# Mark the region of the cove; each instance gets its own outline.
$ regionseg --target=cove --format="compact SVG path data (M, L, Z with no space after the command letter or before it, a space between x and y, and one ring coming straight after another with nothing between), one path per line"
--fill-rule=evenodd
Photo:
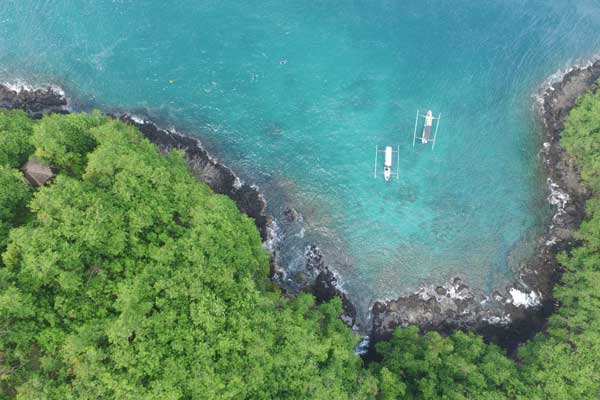
M539 140L532 110L532 95L548 73L590 56L600 48L598 7L591 1L551 1L427 2L355 1L289 2L183 1L174 6L157 1L139 2L80 1L72 3L24 1L0 4L0 80L63 83L84 102L129 110L137 109L201 136L204 143L247 181L259 184L269 201L269 212L283 222L283 210L290 205L302 215L302 228L281 226L281 260L291 274L302 269L305 245L317 242L348 293L364 315L375 299L393 298L413 292L423 283L441 284L458 275L472 287L488 293L512 279L533 254L537 237L550 219L545 180L538 167ZM444 113L436 147L412 146L412 130L416 108ZM372 178L375 145L400 145L400 181L387 183Z

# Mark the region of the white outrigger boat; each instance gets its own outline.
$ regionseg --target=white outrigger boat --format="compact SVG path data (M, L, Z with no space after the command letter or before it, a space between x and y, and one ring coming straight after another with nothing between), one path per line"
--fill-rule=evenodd
M417 132L418 122L419 116L425 119L422 135L419 139L421 139L421 143L426 144L430 141L432 142L432 151L435 146L439 124L441 117L441 113L436 117L434 117L432 111L428 110L426 114L419 114L419 110L417 110L414 129L413 138L413 146L414 148L417 137ZM431 138L431 130L434 123L434 120L438 122L435 123L435 129L433 138Z
M384 150L379 150L376 144L375 162L374 173L374 177L377 178L377 175L382 173L384 177L385 181L389 181L395 174L396 179L399 180L399 145L395 152L391 146L386 146ZM378 153L385 153L383 169L382 171L378 171ZM393 157L393 153L396 153L398 166L394 174L392 170Z

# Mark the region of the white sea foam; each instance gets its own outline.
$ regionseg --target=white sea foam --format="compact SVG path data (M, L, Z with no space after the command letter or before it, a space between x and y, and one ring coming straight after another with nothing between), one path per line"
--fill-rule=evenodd
M369 348L370 341L370 337L365 335L355 347L354 350L355 354L359 355L363 355L367 353Z
M238 177L236 176L234 181L233 186L236 190L239 190L243 185L243 184L242 180Z
M62 87L55 85L51 84L49 86L53 92L57 93L58 94L62 97L65 97L66 99L66 95L65 92Z
M524 307L526 308L539 305L540 303L538 294L534 291L527 293L519 290L515 288L510 288L509 292L512 298L512 304L519 307Z
M146 120L144 118L134 115L130 115L131 120L139 124L145 124Z
M62 97L66 97L65 92L63 88L57 85L53 84L32 84L20 79L18 79L11 81L3 82L2 85L15 92L20 93L24 91L34 91L39 89L43 90L49 88L53 92L57 94Z
M548 184L550 192L547 201L552 205L556 206L556 211L551 221L555 222L559 218L565 213L565 208L570 198L568 193L562 190L559 185L555 183L548 177ZM546 243L551 245L555 243L555 239L553 239L546 242ZM550 230L554 229L554 224L550 224Z
M501 316L497 316L485 317L482 319L493 325L506 325L510 323L511 319L509 315L505 314Z
M545 94L549 91L553 91L554 89L553 85L563 80L566 75L576 69L584 69L589 67L596 61L600 60L600 54L597 54L588 59L575 61L575 62L570 61L566 63L567 67L559 69L546 78L539 87L539 90L535 93L533 95L536 104L541 107L543 104Z
M469 291L468 289L463 289L459 290L459 285L451 285L448 289L448 296L453 299L464 300L472 297L472 295Z
M34 90L34 87L27 83L21 80L15 80L17 81L9 82L4 82L3 85L12 91L17 92L15 93L20 93L23 91L30 91Z
M272 252L277 249L280 241L280 229L275 219L271 219L270 223L267 226L267 237L263 244L263 246L267 251Z
M565 213L565 209L567 205L570 200L569 194L563 190L559 185L553 182L551 178L548 178L547 181L550 193L547 199L550 204L557 207L557 211L552 220L554 220Z

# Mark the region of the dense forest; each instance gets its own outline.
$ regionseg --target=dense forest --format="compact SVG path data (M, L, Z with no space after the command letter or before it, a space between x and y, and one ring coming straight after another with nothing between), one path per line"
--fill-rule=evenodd
M252 220L241 214L231 200L215 193L191 175L182 152L163 154L134 128L96 112L91 114L48 115L34 122L22 111L0 111L0 384L1 399L545 399L595 399L600 392L600 92L585 95L568 118L561 142L580 167L583 180L596 195L587 204L588 217L577 234L581 246L559 257L565 272L554 293L560 306L543 333L521 347L516 360L508 358L500 348L471 333L457 332L447 338L433 332L422 335L415 327L397 330L391 340L376 345L380 360L367 365L352 351L358 339L340 319L340 300L318 305L309 293L293 299L281 295L268 276L268 258ZM30 158L50 165L57 174L51 182L37 189L24 178L20 168Z

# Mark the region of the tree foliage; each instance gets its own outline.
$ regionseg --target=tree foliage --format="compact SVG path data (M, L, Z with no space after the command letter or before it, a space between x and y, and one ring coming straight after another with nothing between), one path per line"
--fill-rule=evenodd
M436 332L430 332L422 336L416 327L396 330L391 340L377 344L377 351L383 358L382 364L376 367L379 372L382 399L395 399L399 398L414 399L514 399L522 389L516 365L495 346L485 344L481 337L459 331L446 338L441 336Z
M559 260L566 270L560 283L553 292L560 305L559 310L550 319L546 334L539 336L521 350L521 356L525 364L524 374L526 382L531 388L530 397L537 399L594 399L600 395L600 90L583 95L577 105L569 114L561 138L561 143L567 151L576 161L584 181L592 191L593 197L587 203L587 219L582 224L576 236L583 243L568 254L563 254Z
M31 197L31 188L19 171L6 166L0 165L0 252L5 249L7 242L9 230L13 227L19 225L24 221L27 211L26 206Z
M98 112L90 114L46 115L41 122L35 125L31 141L35 147L35 155L68 173L78 176L82 173L85 167L87 154L95 148L96 142L90 130L106 122L108 118Z
M0 109L0 165L5 165L14 168L19 168L28 158L34 149L30 142L30 138L33 131L33 123L24 111L4 110Z
M581 172L582 178L596 193L600 190L600 91L592 92L585 95L580 98L576 107L570 112L568 117L565 122L565 126L561 136L561 144L576 161Z
M29 223L12 230L1 273L0 324L8 328L0 338L3 390L6 395L20 399L244 399L299 398L331 399L366 398L375 394L377 385L352 350L356 338L338 318L342 308L339 300L316 307L313 297L305 294L290 302L271 290L268 278L268 260L254 224L228 198L213 193L190 174L182 154L175 152L164 156L134 128L98 115L45 116L33 134L37 154L65 169L52 184L36 192L29 205L34 216ZM77 134L87 135L74 145L69 142Z

